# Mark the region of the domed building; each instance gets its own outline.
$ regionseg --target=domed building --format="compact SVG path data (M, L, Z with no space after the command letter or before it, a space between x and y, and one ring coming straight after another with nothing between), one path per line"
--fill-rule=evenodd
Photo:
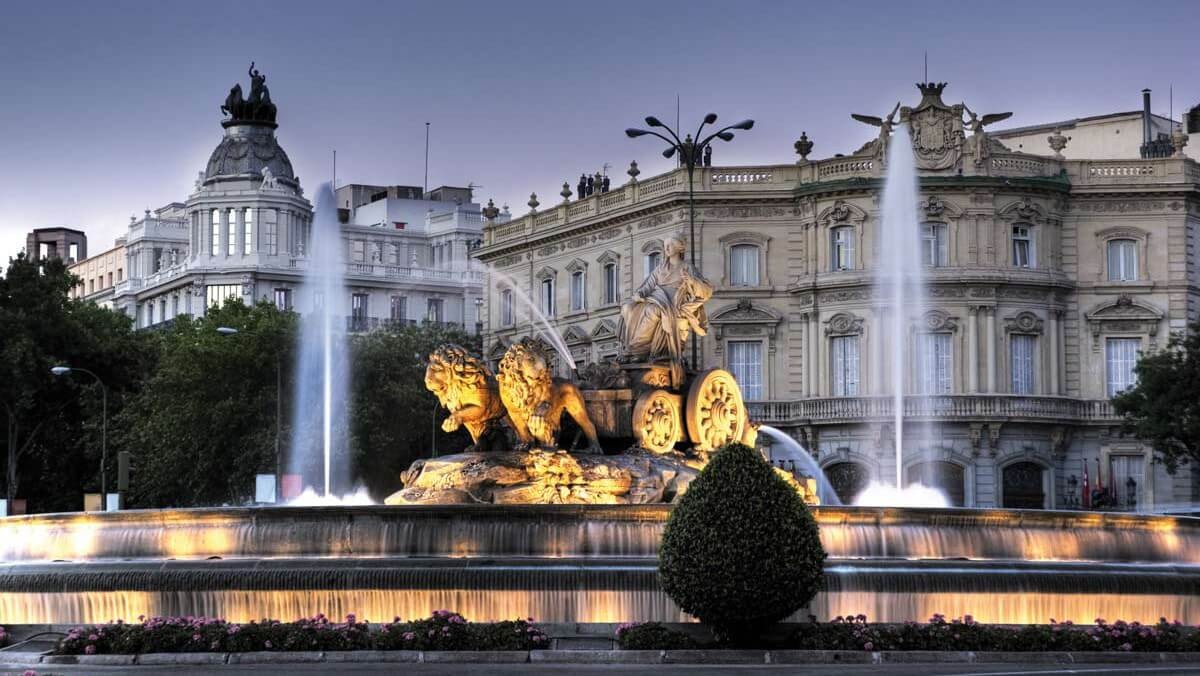
M276 136L278 107L272 102L265 76L251 65L249 96L243 96L240 83L232 88L221 109L223 134L185 202L175 202L133 218L116 248L99 256L121 256L124 264L106 265L97 285L90 277L95 261L82 261L75 267L85 279L74 295L110 304L134 317L137 328L161 327L183 313L202 317L207 308L231 298L248 303L266 301L303 314L319 300L305 295L304 279L313 224L313 210L287 154ZM343 238L350 331L365 331L382 325L432 322L457 325L470 332L476 331L482 275L471 267L467 253L481 238L481 206L472 202L470 189L443 187L431 191L407 186L354 185L337 186L338 224Z
M786 432L811 451L845 501L870 479L936 484L956 506L1066 508L1081 506L1084 484L1109 486L1120 510L1154 509L1195 500L1200 478L1190 465L1168 475L1146 443L1123 435L1109 397L1133 383L1137 352L1161 345L1200 313L1199 263L1190 252L1200 223L1200 165L1185 155L1186 135L1170 136L1171 152L1164 157L1152 115L1116 114L1097 132L1087 119L1064 131L1026 127L1008 134L990 129L1008 114L977 115L964 104L945 104L943 83L922 83L920 100L885 117L858 115L876 137L858 149L820 159L808 158L820 140L801 135L796 164L695 169L696 265L713 285L708 334L700 340L700 363L732 371L754 418ZM620 307L662 259L664 239L689 227L688 176L683 168L645 179L634 164L623 187L541 209L486 228L477 257L500 272L487 283L485 344L491 359L536 328L512 310L516 299L532 297L555 325L578 366L618 356ZM928 299L922 312L894 307L886 284L879 281L882 195L888 146L905 138L892 133L901 125L908 132L919 176L919 238ZM892 346L907 356L902 389L904 458L897 469L893 445ZM892 329L895 312L903 313L898 336ZM1136 131L1119 136L1123 124Z

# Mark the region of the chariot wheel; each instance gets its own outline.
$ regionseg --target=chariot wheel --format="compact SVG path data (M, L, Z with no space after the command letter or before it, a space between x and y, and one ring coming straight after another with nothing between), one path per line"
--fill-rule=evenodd
M636 403L633 412L633 431L638 444L643 448L655 454L664 454L670 452L683 436L683 424L681 418L681 397L658 388L641 396Z
M731 373L721 369L713 369L698 373L688 390L685 414L688 433L697 451L713 451L732 441L741 441L748 423L747 414L739 387Z

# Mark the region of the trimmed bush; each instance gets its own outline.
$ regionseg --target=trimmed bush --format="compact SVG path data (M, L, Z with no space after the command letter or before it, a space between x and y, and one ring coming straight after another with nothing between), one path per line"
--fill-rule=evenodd
M616 631L616 636L619 647L624 650L674 650L693 649L698 647L695 641L688 635L680 631L668 628L657 622L621 624Z
M781 478L753 448L740 444L730 444L717 452L675 507L665 528L660 553L660 577L664 590L683 610L709 625L718 641L744 644L754 639L765 627L784 619L807 605L821 587L825 554L820 542L818 526L798 493Z

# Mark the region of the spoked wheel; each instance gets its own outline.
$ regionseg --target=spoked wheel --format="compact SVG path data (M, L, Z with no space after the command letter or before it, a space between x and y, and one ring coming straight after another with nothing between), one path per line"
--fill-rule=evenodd
M738 384L730 373L721 369L712 369L698 374L688 391L685 415L688 432L696 450L713 451L732 441L741 441L748 423L746 411Z
M660 454L669 453L683 436L683 424L681 418L681 396L657 388L641 396L635 404L633 415L633 433L641 447L653 453Z

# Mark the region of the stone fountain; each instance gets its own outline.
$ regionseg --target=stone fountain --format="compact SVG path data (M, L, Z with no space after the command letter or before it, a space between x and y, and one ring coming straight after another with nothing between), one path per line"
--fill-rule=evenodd
M726 370L689 368L682 356L690 336L707 332L706 303L713 287L683 258L687 243L677 234L666 241L666 259L622 307L620 333L624 353L620 361L590 366L576 379L553 378L551 357L544 343L529 337L513 344L499 362L495 375L484 362L457 345L444 345L430 355L424 382L449 413L442 426L447 432L466 427L474 443L462 453L417 461L402 477L404 488L386 499L388 504L665 504L678 500L715 450L732 441L754 445L758 427L749 420L736 379ZM779 470L811 504L817 501L813 481L801 483Z

